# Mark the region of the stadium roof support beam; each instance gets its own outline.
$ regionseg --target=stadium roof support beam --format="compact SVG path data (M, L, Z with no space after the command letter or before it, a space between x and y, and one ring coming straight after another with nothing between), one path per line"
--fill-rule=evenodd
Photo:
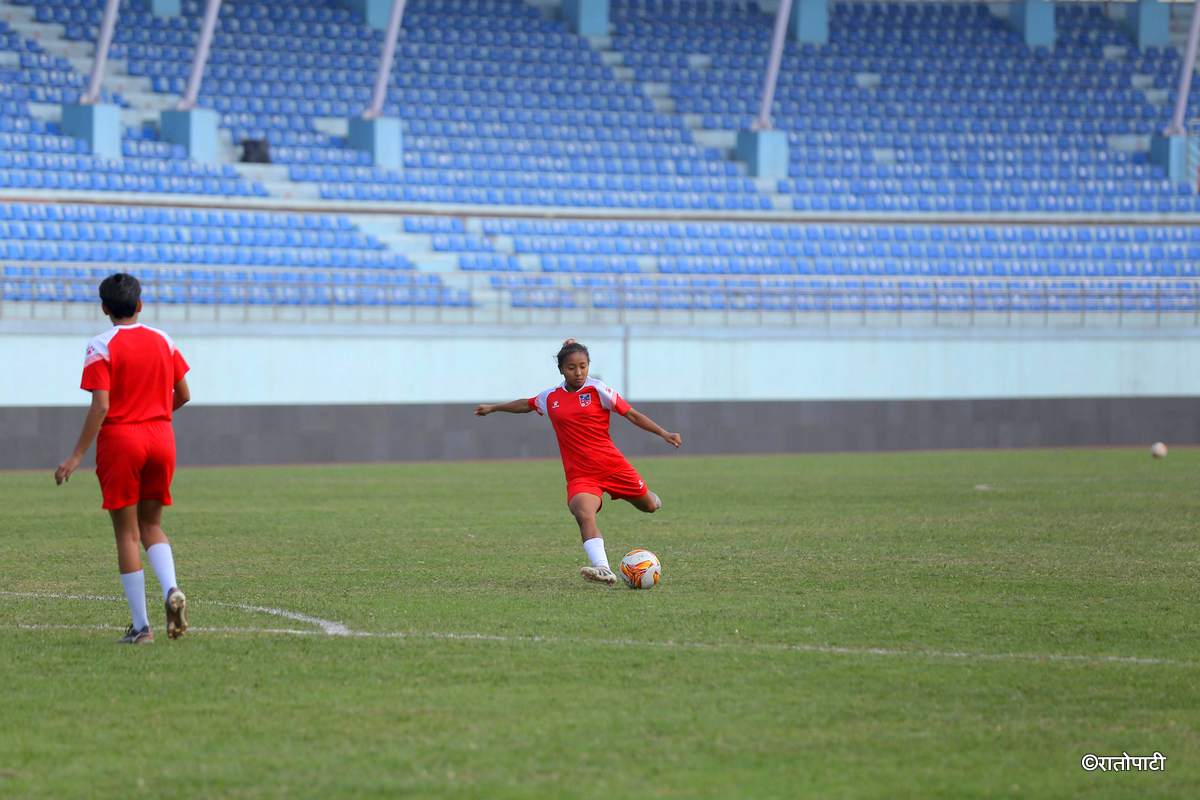
M188 79L184 93L177 106L178 111L187 111L195 108L204 74L218 18L222 0L207 0L200 32L198 38Z
M198 37L191 68L185 90L175 109L163 111L160 117L160 131L164 139L183 146L191 159L213 164L219 160L218 128L219 116L214 110L196 108L197 101L218 19L222 0L207 0L201 27Z
M85 140L91 154L110 159L120 159L122 155L120 110L114 105L100 102L102 83L119 11L119 0L107 0L103 13L88 86L76 102L62 105L61 125L66 134Z
M80 104L94 104L99 100L103 78L119 12L120 0L106 0L94 56L93 65L87 89L79 99Z
M1178 85L1172 121L1164 132L1165 136L1182 136L1186 135L1185 120L1191 82L1195 71L1198 43L1200 39L1200 0L1196 0L1194 4L1187 42Z
M1190 186L1193 191L1200 190L1200 156L1197 151L1200 144L1200 136L1188 136L1185 123L1191 81L1195 71L1198 43L1200 39L1200 0L1195 0L1185 53L1181 70L1172 120L1162 134L1152 137L1150 159L1164 168L1170 180Z
M391 74L398 37L404 15L406 0L393 0L384 37L383 48L369 106L363 113L363 119L373 119L381 116L385 105L387 89Z
M1055 0L1022 0L1010 4L1009 24L1018 32L1022 34L1026 45L1030 47L1042 47L1054 49L1056 39Z
M737 157L746 163L749 173L755 177L780 179L787 176L788 152L786 132L774 130L771 116L782 58L792 12L793 0L782 0L777 10L758 114L749 131L739 131L736 144Z
M760 101L758 114L751 130L770 130L772 126L771 116L788 26L794 0L781 0L777 11Z
M370 153L373 165L399 170L403 165L403 146L401 120L397 117L388 117L384 115L388 85L391 79L396 47L407 0L392 0L387 22L380 59L370 103L359 117L353 117L349 120L347 142L350 147Z

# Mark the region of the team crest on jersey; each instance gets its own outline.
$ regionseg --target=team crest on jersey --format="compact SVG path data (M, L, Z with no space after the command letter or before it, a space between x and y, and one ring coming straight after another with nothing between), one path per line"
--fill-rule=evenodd
M559 406L559 402L558 400L554 400L552 404L551 408L558 408Z
M586 407L591 404L592 396L590 393L583 393L578 396L579 402L582 407Z

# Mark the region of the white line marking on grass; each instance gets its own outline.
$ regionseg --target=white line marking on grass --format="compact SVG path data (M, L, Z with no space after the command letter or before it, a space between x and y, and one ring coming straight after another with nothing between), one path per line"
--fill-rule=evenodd
M205 600L202 604L236 609L249 612L266 614L318 626L324 634L336 636L346 636L352 633L348 627L340 623L287 610L255 605ZM82 595L70 594L0 591L0 596L29 599L51 599L112 602L123 602L125 598L114 596Z
M245 635L321 636L326 634L313 630L255 627L206 627L190 626L187 631L209 634ZM0 624L0 630L47 630L86 631L103 630L117 632L119 628L106 624L85 625L80 624L23 623Z
M931 658L988 661L1031 661L1126 664L1131 665L1161 665L1199 667L1200 662L1148 657L1064 654L1012 653L977 653L961 651L911 650L869 647L849 647L817 644L702 642L691 642L667 640L656 641L545 636L511 636L488 634L429 632L356 632L349 634L354 637L449 640L586 645L723 651L792 652L830 655Z
M125 598L114 596L86 595L55 593L27 592L0 591L0 596L16 598L35 599L51 599L74 600L96 601L109 602L122 600Z
M959 651L844 646L798 643L691 642L668 640L653 641L626 639L446 632L354 631L343 624L285 610L239 603L204 600L203 604L267 614L312 624L321 630L255 627L191 627L194 632L225 635L330 636L373 639L418 640L543 644L679 649L720 652L788 652L827 655L923 658L970 661L1022 661L1060 663L1117 664L1135 666L1175 666L1189 668L1200 667L1200 661L1135 656L1045 653L990 653ZM124 597L49 593L0 591L0 597L118 602L124 602ZM0 630L117 630L109 625L24 624L0 624Z
M347 636L352 634L351 630L343 624L307 615L281 609L238 603L229 603L214 601L202 601L207 604L253 612L266 614L318 626L325 634L333 636Z

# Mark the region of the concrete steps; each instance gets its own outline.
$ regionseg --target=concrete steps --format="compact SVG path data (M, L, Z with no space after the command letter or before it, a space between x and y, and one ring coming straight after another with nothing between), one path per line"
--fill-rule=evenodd
M314 126L317 131L331 137L340 138L344 138L348 136L349 124L348 118L318 118L314 120Z
M288 168L284 165L270 164L242 163L235 160L229 162L240 175L248 181L260 183L272 197L287 199L305 199L314 200L319 199L319 187L315 184L295 182L288 179Z
M67 60L76 72L86 77L90 75L93 65L94 43L65 40L65 29L62 25L38 22L34 19L35 11L32 6L19 6L5 0L0 0L0 19L21 36L34 41L48 54ZM146 122L157 124L160 111L170 105L164 105L163 96L155 94L148 78L129 75L124 60L111 58L106 61L103 88L120 95L131 104L132 108L122 109L122 122L125 127L140 128ZM38 117L48 121L60 121L61 113L56 109L53 115L44 109Z
M129 75L125 60L109 58L106 63L103 87L118 94L131 105L121 111L124 128L141 128L148 123L157 128L162 111L174 108L179 98L175 95L155 92L151 81L147 77ZM36 42L48 53L67 60L80 75L89 76L93 63L94 43L66 40L64 26L36 22L33 7L15 5L7 0L0 0L0 19L21 35ZM316 185L289 181L285 165L240 164L240 149L233 142L229 132L221 129L218 149L221 161L232 165L247 180L260 183L274 198L314 200L319 199L319 189ZM50 104L30 104L31 113L35 118L51 122L61 122L61 107Z
M29 108L31 116L43 122L61 122L61 107L55 104L35 103L31 102L27 104Z
M670 88L667 83L659 82L642 82L641 86L644 94L651 99L657 112L668 114L674 114L676 110L675 101L670 96Z
M561 0L526 0L527 4L532 6L537 9L544 15L549 18L560 18Z
M1181 54L1185 52L1191 17L1191 8L1185 8L1177 11L1172 6L1171 13L1169 31L1170 42Z
M401 255L416 266L419 271L443 274L458 272L458 254L433 251L432 235L410 233L403 230L403 221L366 215L350 215L349 219L361 230L382 242L391 252Z
M498 235L491 238L491 242L494 249L498 252L507 255L516 255L516 250L514 237L506 235Z
M623 54L613 48L612 36L587 37L589 44L598 52L617 80L636 86L651 102L658 113L678 117L685 127L691 132L693 141L698 145L715 151L723 158L736 164L740 174L747 175L745 165L735 158L737 131L705 129L701 115L694 114L680 114L675 101L670 95L670 85L665 82L640 80L634 69L625 65ZM777 180L755 180L758 191L768 197L776 210L792 210L791 198L779 193ZM712 67L712 55L701 53L692 53L687 58L690 69L705 70ZM863 73L861 79L862 83L869 86L879 85L880 76Z
M31 6L19 6L8 1L0 2L0 20L6 23L10 29L25 38L35 41L49 52L54 52L45 46L47 41L61 41L66 29L62 25L47 23L40 23L35 20L35 9Z
M732 159L734 149L736 145L737 131L706 129L701 127L702 121L699 115L688 114L683 116L685 123L693 132L693 137L698 145L721 151L728 157Z
M677 111L676 103L670 95L670 85L664 82L652 81L641 81L633 68L624 65L624 55L619 51L613 49L613 40L611 36L593 36L585 37L592 49L599 53L604 64L609 67L617 81L637 87L642 94L650 100L657 112L668 115L676 115ZM699 65L693 68L707 68L711 63L711 58L707 56L697 55L689 58L689 62ZM687 115L683 115L682 119L686 127L694 131L698 130L698 125L692 124ZM732 154L731 150L725 152L723 148L716 148L723 151L722 155L729 158Z
M1148 103L1157 106L1165 106L1173 100L1169 89L1156 89L1153 85L1153 76L1135 73L1131 79L1131 83L1134 89L1141 91Z

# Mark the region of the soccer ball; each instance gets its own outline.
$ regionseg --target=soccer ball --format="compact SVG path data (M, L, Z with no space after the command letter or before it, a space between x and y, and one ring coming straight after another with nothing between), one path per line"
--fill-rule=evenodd
M1168 449L1166 444L1161 442L1155 442L1150 449L1151 455L1156 459L1161 459L1166 457L1168 453Z
M661 575L661 565L655 554L645 549L639 548L632 550L623 557L620 564L620 573L625 583L632 589L650 589L659 583Z

